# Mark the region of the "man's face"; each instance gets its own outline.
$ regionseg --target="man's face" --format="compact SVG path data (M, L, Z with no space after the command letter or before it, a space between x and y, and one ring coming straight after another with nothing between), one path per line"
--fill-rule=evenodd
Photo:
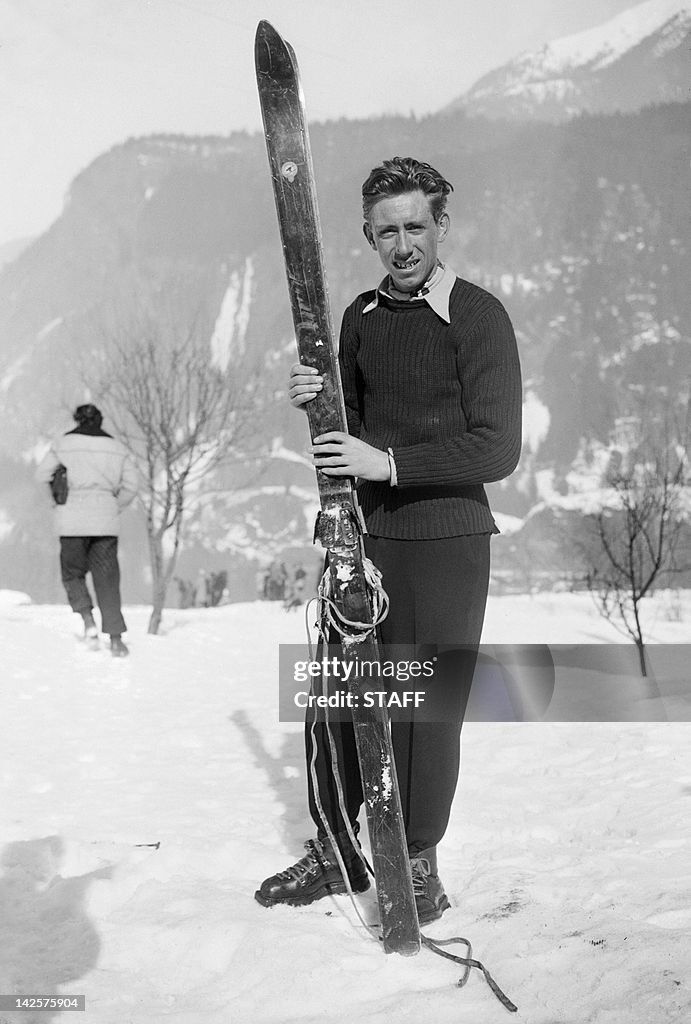
M372 208L369 221L363 229L370 244L377 252L396 289L401 292L415 292L423 286L436 267L438 245L447 235L449 224L448 214L443 213L438 222L434 220L428 195L418 190L382 198Z

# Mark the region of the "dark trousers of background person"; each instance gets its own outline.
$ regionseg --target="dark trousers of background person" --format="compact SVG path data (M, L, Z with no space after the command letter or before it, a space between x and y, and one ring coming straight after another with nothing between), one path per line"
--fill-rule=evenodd
M390 599L390 612L378 630L381 645L395 645L396 657L406 650L410 659L426 660L437 654L440 677L436 682L444 687L442 720L429 720L429 710L422 715L407 710L398 722L392 715L392 738L409 853L412 857L437 845L446 830L460 770L460 735L480 642L489 582L490 534L412 541L367 536L366 553L383 575L383 585ZM326 723L308 707L305 732L309 809L321 837L325 831L315 798L312 762L320 801L331 830L337 833L345 830L333 774L329 732L335 749L347 816L354 825L364 800L352 722L340 720Z
M92 611L93 603L86 581L86 573L91 573L95 594L102 620L102 632L112 635L121 635L127 628L121 611L120 574L117 556L118 540L117 536L88 536L80 537L62 536L60 540L60 560L62 581L72 610L80 614Z

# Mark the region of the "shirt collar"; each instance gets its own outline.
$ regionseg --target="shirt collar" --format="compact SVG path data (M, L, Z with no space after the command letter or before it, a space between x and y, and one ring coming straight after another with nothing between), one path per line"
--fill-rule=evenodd
M449 309L450 297L452 289L456 280L456 274L451 268L442 265L442 272L432 285L424 294L409 301L414 302L426 302L438 316L447 323L451 323ZM378 307L380 292L387 296L388 279L387 275L376 289L374 297L363 310L363 315Z

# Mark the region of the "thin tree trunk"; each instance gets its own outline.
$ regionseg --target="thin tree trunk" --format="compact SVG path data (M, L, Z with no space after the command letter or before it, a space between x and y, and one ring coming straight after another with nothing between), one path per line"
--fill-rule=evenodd
M161 623L166 591L165 581L162 536L149 532L149 544L152 575L152 610L149 621L147 632L154 635L158 633Z
M174 540L173 551L167 563L163 551L163 542L164 536L162 532L150 533L149 542L151 556L152 578L152 609L147 632L156 636L161 625L168 589L175 570L180 544L182 518L181 509L177 513L174 525Z
M165 603L165 592L159 587L155 587L153 597L152 608L147 631L150 634L155 635L158 633L162 620L163 610Z

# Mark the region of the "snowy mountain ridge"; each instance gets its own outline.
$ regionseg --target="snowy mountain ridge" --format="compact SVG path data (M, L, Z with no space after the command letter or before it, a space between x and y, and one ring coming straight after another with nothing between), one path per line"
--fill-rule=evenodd
M447 110L463 108L472 114L494 117L542 117L556 121L583 111L633 110L657 102L688 99L691 94L691 77L685 44L691 34L691 6L687 0L645 0L598 26L551 41L536 50L523 52L506 64L484 75L469 90L450 105Z
M654 33L660 31L674 39L691 23L691 6L678 0L645 0L645 2L628 9L599 26L563 37L545 45L539 51L524 55L525 66L552 74L588 65L594 68L603 68L614 62Z

